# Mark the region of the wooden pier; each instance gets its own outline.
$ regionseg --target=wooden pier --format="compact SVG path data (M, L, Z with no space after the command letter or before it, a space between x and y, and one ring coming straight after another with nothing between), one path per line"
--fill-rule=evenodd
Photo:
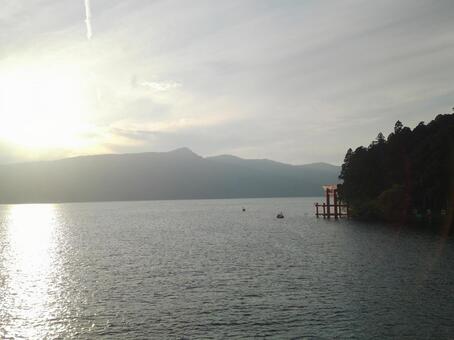
M339 200L337 192L337 185L326 185L322 187L324 188L325 194L326 202L321 204L317 202L315 205L316 210L315 211L316 217L330 218L332 217L336 219L344 217L349 217L349 208L347 204L344 204Z

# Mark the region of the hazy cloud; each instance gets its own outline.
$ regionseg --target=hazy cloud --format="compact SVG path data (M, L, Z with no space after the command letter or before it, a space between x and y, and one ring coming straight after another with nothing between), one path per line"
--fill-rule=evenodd
M155 82L145 81L140 83L141 86L148 88L155 91L166 91L177 88L182 86L182 84L178 82Z
M0 18L6 23L0 31L0 41L5 48L0 54L11 60L50 54L57 59L77 62L89 74L96 70L96 77L86 82L99 90L100 99L92 118L94 124L107 135L105 145L112 152L156 151L187 146L202 154L232 153L245 157L267 157L286 162L301 163L316 161L341 162L347 148L369 143L381 130L387 136L397 119L410 126L432 119L436 114L449 112L453 104L454 2L450 0L386 0L306 1L236 0L213 3L207 0L191 2L168 0L105 0L74 2L67 8L58 0L31 0L27 3L8 0ZM96 43L86 44L92 35L91 10L96 14ZM85 6L85 25L80 21ZM5 59L0 59L0 69Z

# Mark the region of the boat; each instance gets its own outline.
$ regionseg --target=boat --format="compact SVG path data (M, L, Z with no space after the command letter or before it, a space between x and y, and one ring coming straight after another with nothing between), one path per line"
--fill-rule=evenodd
M281 212L277 214L276 218L280 219L284 218L284 216L282 212Z

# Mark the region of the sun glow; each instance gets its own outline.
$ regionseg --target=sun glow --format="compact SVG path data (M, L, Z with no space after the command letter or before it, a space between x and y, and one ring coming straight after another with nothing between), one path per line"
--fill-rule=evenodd
M24 67L11 68L3 72L0 69L0 139L9 143L32 150L40 149L75 148L87 147L89 142L86 136L92 128L89 123L89 119L94 107L94 97L89 87L89 77L85 76L77 67L65 65L31 65Z

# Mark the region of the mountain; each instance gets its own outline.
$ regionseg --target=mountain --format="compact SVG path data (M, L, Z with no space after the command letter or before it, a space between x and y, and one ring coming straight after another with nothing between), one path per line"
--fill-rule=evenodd
M234 156L226 155L203 158L185 147L170 152L158 153L117 154L75 157L60 160L0 165L0 203L95 201L174 199L232 198L306 196L318 196L322 194L321 185L329 183L336 183L340 168L326 163L317 163L295 166L264 159L242 159Z

